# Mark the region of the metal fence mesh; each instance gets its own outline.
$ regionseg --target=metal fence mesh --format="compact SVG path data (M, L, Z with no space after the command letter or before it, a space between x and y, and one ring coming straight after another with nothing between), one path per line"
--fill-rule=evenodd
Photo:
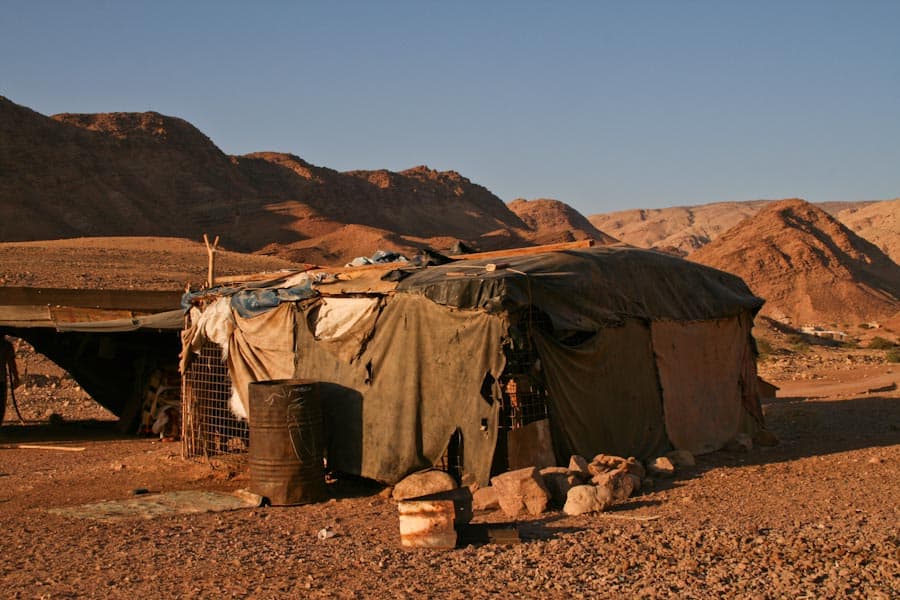
M249 443L249 431L247 422L234 416L229 407L229 401L232 391L231 380L219 346L208 341L202 347L199 354L189 366L182 377L183 443L183 454L184 458L207 457L220 457L231 458L239 461L245 459Z

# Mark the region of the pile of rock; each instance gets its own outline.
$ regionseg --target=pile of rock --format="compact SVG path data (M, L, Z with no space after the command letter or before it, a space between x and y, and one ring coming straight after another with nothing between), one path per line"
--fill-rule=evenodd
M566 514L573 515L602 511L616 503L624 501L640 489L650 478L673 477L677 466L685 467L694 465L694 457L687 451L674 451L663 457L656 458L645 466L633 457L626 458L601 454L596 456L589 462L584 457L576 455L571 457L568 467L524 468L497 475L491 479L491 486L475 490L473 497L473 509L478 510L502 509L507 516L514 518L522 514L538 515L551 507L563 510Z
M572 456L567 467L558 466L541 468L529 467L503 473L492 478L490 487L478 488L473 483L472 508L477 511L501 509L510 519L523 515L538 515L550 509L560 509L568 515L577 515L605 510L616 503L623 502L656 479L674 477L677 468L689 467L695 464L693 455L689 451L677 450L650 461L645 465L635 458L598 454L590 461L579 455ZM392 497L399 501L454 489L456 485L451 476L439 471L428 471L411 475L399 483L393 490Z

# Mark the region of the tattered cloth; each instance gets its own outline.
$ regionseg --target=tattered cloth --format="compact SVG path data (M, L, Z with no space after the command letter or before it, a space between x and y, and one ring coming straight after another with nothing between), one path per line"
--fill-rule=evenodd
M605 453L649 458L675 445L698 453L720 446L728 437L761 421L756 391L754 353L748 328L762 303L737 276L655 252L635 249L592 248L487 260L466 260L415 270L391 291L349 293L343 298L318 296L315 283L304 301L279 302L278 315L263 311L249 319L238 316L228 355L231 376L242 395L250 381L283 374L292 365L291 377L319 380L328 440L329 467L389 483L439 462L453 436L461 434L463 471L486 485L497 441L501 393L498 382L505 368L511 323L543 314L543 324L528 325L527 334L537 350L550 398L551 429L557 458ZM197 336L185 335L186 354L196 348ZM280 294L257 294L276 303Z

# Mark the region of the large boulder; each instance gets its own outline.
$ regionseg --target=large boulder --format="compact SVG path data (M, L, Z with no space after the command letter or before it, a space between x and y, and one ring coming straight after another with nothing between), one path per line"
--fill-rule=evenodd
M489 487L479 488L473 493L472 504L473 510L494 510L500 508L497 492L494 487L488 486Z
M515 518L524 510L533 515L539 514L545 511L550 499L550 495L537 468L532 466L497 475L491 479L491 484L496 490L500 507L508 517Z
M455 480L446 472L435 470L429 470L411 474L395 485L392 495L393 499L398 501L425 496L456 489L457 487Z
M603 511L613 503L613 499L606 487L601 487L590 485L578 485L571 488L568 493L566 502L563 509L566 514L574 516L587 513Z

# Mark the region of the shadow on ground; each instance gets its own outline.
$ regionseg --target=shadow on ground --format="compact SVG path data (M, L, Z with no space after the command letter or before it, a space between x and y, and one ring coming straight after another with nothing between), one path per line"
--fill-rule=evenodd
M834 400L809 400L799 397L776 398L763 403L767 428L777 435L781 443L774 447L755 448L749 452L737 452L721 451L697 457L697 466L679 473L678 479L690 478L709 468L769 464L864 449L886 447L900 444L900 398L879 396ZM671 484L660 481L660 489Z
M0 429L0 444L23 443L101 441L136 439L135 435L122 432L118 430L118 421L82 420L84 421L70 421L55 423L28 421L23 424L16 422L6 422Z

